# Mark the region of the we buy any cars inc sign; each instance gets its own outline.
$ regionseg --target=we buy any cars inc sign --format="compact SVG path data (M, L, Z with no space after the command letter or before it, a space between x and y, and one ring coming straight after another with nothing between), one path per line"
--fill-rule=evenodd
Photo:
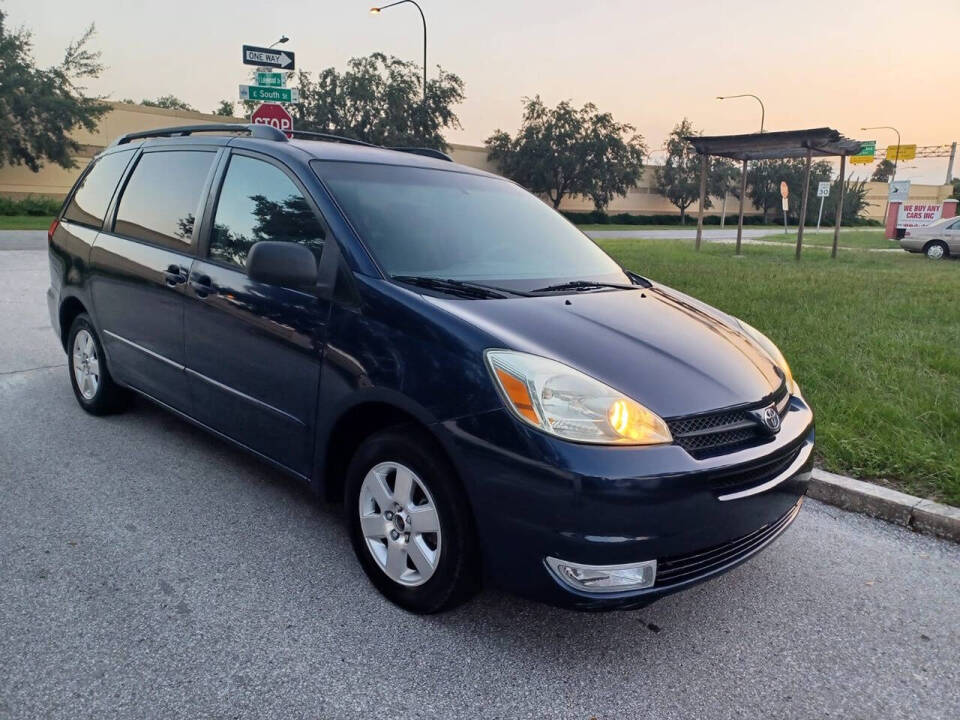
M906 229L924 227L941 218L942 208L942 204L909 203L905 203L900 206L897 223L897 228L902 228Z

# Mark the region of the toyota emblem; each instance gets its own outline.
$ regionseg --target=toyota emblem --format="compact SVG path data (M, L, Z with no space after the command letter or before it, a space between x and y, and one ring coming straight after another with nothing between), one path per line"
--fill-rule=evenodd
M771 433L775 433L779 431L781 424L781 419L775 407L771 406L763 410L761 418L764 425Z

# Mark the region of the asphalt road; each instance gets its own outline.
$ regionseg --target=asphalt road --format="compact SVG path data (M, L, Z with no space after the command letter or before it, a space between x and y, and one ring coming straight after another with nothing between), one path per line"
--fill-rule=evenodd
M387 603L372 589L353 558L338 509L315 503L297 483L142 401L124 415L99 420L83 414L72 397L63 354L49 329L44 298L49 273L43 250L0 250L0 535L0 718L351 718L870 718L957 719L960 710L960 547L809 501L791 530L756 559L718 579L639 611L585 615L540 606L489 588L467 606L442 616L413 617Z

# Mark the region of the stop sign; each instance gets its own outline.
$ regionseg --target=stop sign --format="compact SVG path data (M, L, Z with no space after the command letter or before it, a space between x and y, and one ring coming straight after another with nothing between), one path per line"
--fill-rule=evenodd
M262 103L252 114L251 119L253 123L269 125L287 133L288 137L293 129L293 118L283 106L275 103Z

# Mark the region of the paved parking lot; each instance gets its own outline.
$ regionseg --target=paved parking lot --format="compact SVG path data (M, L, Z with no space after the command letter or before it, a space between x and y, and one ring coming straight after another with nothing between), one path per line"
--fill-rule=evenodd
M792 529L758 558L724 577L640 611L584 615L532 604L490 588L468 606L442 616L412 617L380 599L355 563L338 509L318 504L294 481L142 401L124 415L99 420L83 414L72 397L63 354L49 329L44 297L49 275L44 250L6 250L0 237L0 537L0 718L210 717L217 718L375 717L566 718L958 718L960 708L960 547L809 501Z

